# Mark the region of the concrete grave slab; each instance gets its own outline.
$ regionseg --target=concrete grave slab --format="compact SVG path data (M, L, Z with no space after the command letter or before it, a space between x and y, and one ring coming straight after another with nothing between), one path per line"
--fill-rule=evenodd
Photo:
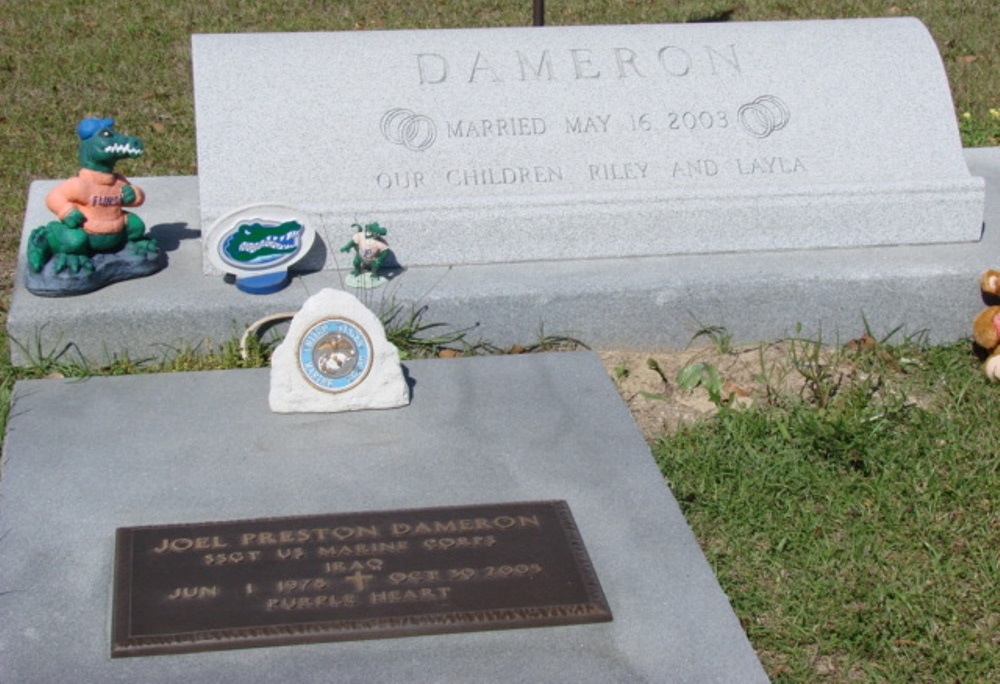
M541 333L572 335L595 347L643 350L684 347L703 325L724 326L735 343L750 343L799 333L830 341L852 339L868 324L875 335L925 333L930 341L953 341L970 335L970 321L984 305L977 286L980 273L1000 263L1000 148L965 150L966 163L987 182L985 230L979 243L783 251L443 267L410 267L380 290L358 295L375 312L400 304L404 314L421 309L425 323L442 323L452 329L467 329L471 341L482 339L498 344L529 343ZM51 299L32 296L22 286L23 248L7 323L13 361L20 364L62 351L71 359L79 352L96 364L123 354L133 359L157 358L237 338L249 324L266 315L297 311L309 296L326 287L341 287L351 261L339 254L341 270L299 273L287 289L269 296L251 296L202 271L197 177L161 177L140 180L150 195L142 215L168 253L168 268L151 277L118 284L81 297ZM56 181L36 181L30 188L23 235L49 218L43 196Z
M623 403L594 354L570 353L409 362L414 401L401 409L327 415L270 413L267 404L267 371L228 371L17 383L4 446L0 502L0 652L5 682L53 682L71 676L77 682L471 682L763 682L767 678ZM116 527L308 514L552 499L567 500L615 619L595 624L117 659L110 659L111 599Z
M202 226L247 204L279 201L319 215L327 245L341 244L355 221L379 220L404 266L455 265L770 250L976 241L981 234L984 184L966 168L945 71L929 31L915 18L820 21L312 33L195 35L192 42Z

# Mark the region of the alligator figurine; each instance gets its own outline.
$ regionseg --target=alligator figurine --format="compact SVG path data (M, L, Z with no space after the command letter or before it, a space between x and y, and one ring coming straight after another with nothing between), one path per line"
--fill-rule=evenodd
M378 273L392 252L384 238L388 231L376 222L362 226L357 223L351 225L357 231L345 245L340 248L340 252L348 252L354 249L353 270L346 280L347 284L359 288L372 288L377 287L383 283L385 279Z
M113 169L119 160L141 156L145 147L139 138L123 135L114 129L114 119L84 118L77 127L80 169L78 175L61 183L47 195L46 205L58 219L32 230L27 241L27 266L25 283L28 290L41 296L61 296L90 292L112 282L148 275L163 268L164 260L156 240L146 235L145 223L136 215L122 208L140 206L146 200L143 191Z

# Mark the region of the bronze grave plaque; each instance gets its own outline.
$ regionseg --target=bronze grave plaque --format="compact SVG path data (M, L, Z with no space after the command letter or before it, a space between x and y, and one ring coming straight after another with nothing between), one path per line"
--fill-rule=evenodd
M112 657L164 654L223 649L611 621L612 615L566 501L543 501L121 528L117 529Z

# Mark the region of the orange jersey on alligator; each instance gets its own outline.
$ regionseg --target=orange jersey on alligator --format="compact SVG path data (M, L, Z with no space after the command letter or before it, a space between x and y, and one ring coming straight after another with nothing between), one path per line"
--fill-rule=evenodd
M106 173L84 168L79 170L78 175L61 183L49 193L46 199L46 206L62 221L74 208L79 209L86 219L81 228L89 234L110 234L120 232L125 228L125 214L122 210L122 187L130 184L124 176L116 173ZM141 189L133 185L131 187L135 194L135 199L127 206L140 206L146 198Z

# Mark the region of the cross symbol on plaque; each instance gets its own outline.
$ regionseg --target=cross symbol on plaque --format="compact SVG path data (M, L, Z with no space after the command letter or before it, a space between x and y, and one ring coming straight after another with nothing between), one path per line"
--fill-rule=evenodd
M353 575L345 576L343 581L349 582L353 582L355 587L355 591L360 592L365 590L367 580L373 579L373 576L362 574L360 570L357 570Z

